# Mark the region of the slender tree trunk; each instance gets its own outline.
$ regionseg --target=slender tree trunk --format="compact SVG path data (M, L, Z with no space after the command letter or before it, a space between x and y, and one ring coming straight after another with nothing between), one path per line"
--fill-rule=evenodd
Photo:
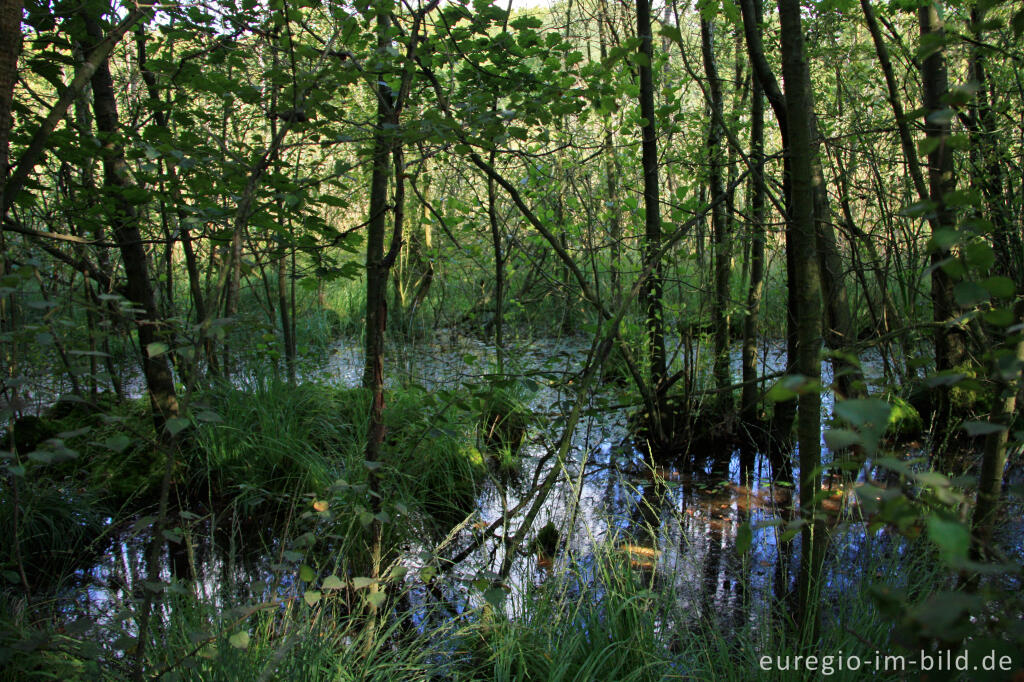
M640 301L645 313L650 381L654 390L656 405L651 420L656 439L665 443L666 436L662 420L665 413L665 381L667 373L662 303L663 269L661 262L652 262L657 258L661 243L661 224L653 74L651 65L653 58L650 4L648 0L637 0L637 34L640 40L638 64L640 79L640 107L642 120L642 157L645 221L644 264L651 272L640 293Z
M914 187L920 201L925 200L929 194L924 181L914 144L904 112L887 47L882 37L870 0L861 0L861 5L869 31L871 35L886 84L888 100L893 111L902 149Z
M385 432L383 363L385 334L387 322L387 284L390 270L401 248L404 213L405 166L401 140L397 136L401 108L411 88L413 73L408 65L402 73L401 87L396 94L384 80L390 67L386 57L391 38L389 32L393 18L386 11L377 14L378 49L377 122L374 133L367 239L366 347L363 385L371 394L368 433L364 454L366 462L376 463L382 461ZM370 651L374 646L378 615L376 597L381 591L380 578L383 551L382 540L380 482L374 465L369 472L369 488L373 492L371 506L375 516L371 524L371 579L367 609L369 634L365 651ZM406 65L414 63L422 18L438 4L433 0L415 13L405 57ZM394 222L390 244L386 254L384 248L388 208L386 199L392 162L394 166Z
M1012 422L1017 415L1017 395L1021 388L1021 369L1024 365L1024 337L1018 334L1018 339L1009 349L994 353L992 374L994 389L994 400L989 422L1003 428L986 436L979 479L977 500L972 519L972 559L982 560L989 552L998 515L999 503L1002 493L1004 471L1008 460L1008 440ZM1024 324L1024 300L1016 304L1015 319L1017 324Z
M494 266L495 280L494 284L495 300L494 325L494 336L497 371L499 375L504 374L504 352L503 329L505 283L504 272L504 258L501 235L498 223L496 204L496 192L493 178L487 177L487 186L488 216L495 262ZM490 152L489 162L493 167L495 159L495 151Z
M277 260L277 286L278 306L283 338L287 375L290 384L296 384L296 374L295 341L292 335L289 307L288 272L288 250L283 248Z
M22 0L0 0L0 35L3 39L0 43L0 278L4 277L9 269L3 224L6 218L8 202L14 197L8 193L9 140L13 122L12 116L13 94L18 74L18 61L22 44L21 22L23 5ZM0 333L13 330L13 296L0 296ZM0 359L7 368L8 378L14 377L16 363L13 348L4 342Z
M1024 301L1018 298L1024 287L1024 249L1021 245L1021 233L1012 228L1011 213L1006 202L1004 165L1001 160L995 116L991 106L988 75L983 51L985 8L975 5L970 12L975 41L970 57L969 68L972 78L978 89L972 112L972 151L977 151L981 159L975 170L974 184L978 185L985 200L984 214L993 225L992 237L996 255L995 270L1015 281L1018 295L1014 318L1017 325L1024 324ZM972 521L973 531L972 558L979 561L988 554L996 523L1008 454L1007 450L1011 423L1016 415L1022 368L1024 364L1024 338L1018 330L1015 343L1003 328L992 328L989 333L999 341L1000 348L993 349L991 376L994 389L994 401L989 421L1005 428L986 437L978 485L978 497Z
M713 374L718 392L717 411L723 415L732 411L732 393L728 388L732 383L729 362L729 307L730 291L729 282L731 273L728 217L725 203L720 203L712 210L711 217L714 246L714 274L715 288L711 309L714 344ZM708 139L710 194L716 197L723 193L723 167L722 138L724 134L723 94L714 51L714 27L710 20L702 18L700 24L703 62L705 74L709 82L707 103L711 112Z
M618 192L618 184L620 173L617 155L614 144L614 137L611 111L603 122L605 130L604 137L605 178L608 197L609 231L611 241L610 258L610 281L613 300L617 300L620 294L620 278L622 239L622 231ZM600 57L603 61L607 56L607 47L606 26L610 21L608 14L607 2L602 1L600 7L601 13L598 20Z
M195 312L195 320L201 324L207 318L206 303L203 293L198 264L194 249L177 172L173 165L167 164L164 169L168 177L168 184L177 220L177 233L182 245L189 285L189 290ZM146 31L137 31L136 37L138 65L145 84L153 110L155 123L159 126L169 130L169 123L167 115L161 106L161 100L155 74L147 68L146 39ZM188 372L187 385L194 382L194 367ZM208 355L212 348L208 339L204 344L207 348ZM173 240L168 241L168 250L173 249ZM168 292L173 291L168 276ZM168 268L172 267L173 263L169 261Z
M139 228L139 218L136 208L122 196L123 191L131 186L124 150L115 140L120 133L113 83L107 59L97 66L92 78L93 104L97 129L103 141L103 162L105 183L112 191L112 228L121 253L127 281L127 296L137 308L136 321L143 372L149 395L157 438L164 452L165 466L160 495L158 515L147 556L147 579L155 584L160 582L160 554L163 543L162 534L167 514L170 487L175 458L176 440L168 424L179 416L179 407L167 352L157 352L155 344L165 339L148 270L148 263ZM139 618L139 633L135 656L136 679L142 679L148 640L153 594L147 590ZM102 38L102 32L97 20L86 16L86 26L90 38L98 44Z
M759 316L763 290L764 270L766 201L764 143L764 97L762 83L755 72L752 77L751 122L751 155L755 164L751 178L750 205L751 218L750 274L744 325L744 336L742 354L742 378L741 413L745 424L752 425L758 423L758 400L759 392L757 384L757 340ZM755 0L755 15L760 23L761 0Z
M367 462L381 462L385 432L383 420L384 406L384 383L383 372L384 340L387 318L386 289L388 274L385 264L384 242L387 225L387 192L390 174L393 132L387 128L394 124L392 91L381 78L377 88L377 124L374 135L367 232L366 281L366 339L363 387L369 390L371 396L368 434L364 455ZM380 576L382 530L380 520L375 518L371 526L371 578L375 583L370 589L374 592L380 591L375 582ZM378 46L382 52L388 44L387 32L391 23L389 15L382 13L377 18ZM369 476L370 490L374 493L372 507L375 514L380 511L379 482L375 470L371 468ZM372 600L368 600L370 628L376 627L376 608Z
M818 490L820 458L820 422L821 394L815 384L820 381L821 313L821 286L816 255L814 146L812 138L813 103L801 24L799 0L779 0L782 64L788 120L789 153L792 175L793 242L795 278L788 286L795 287L799 302L797 370L813 384L799 395L798 435L800 460L800 505L809 522L803 529L801 548L801 568L798 584L799 613L797 622L804 624L805 642L816 643L819 627L819 610L817 606L817 580L823 556L824 528L816 518L813 501Z
M934 147L928 155L928 173L929 199L932 205L932 232L954 227L953 210L946 204L945 196L957 187L951 147L947 143L950 132L950 115L942 100L948 89L947 71L943 50L937 49L922 61L923 102L925 113L924 127L927 139ZM952 325L956 310L953 294L953 281L940 264L950 256L948 249L934 248L931 255L931 295L933 307L933 319L936 324L934 340L936 368L940 372L949 372L962 363L965 355L965 342L963 334ZM934 411L934 439L937 451L942 451L951 434L951 411L950 388L947 384L936 388ZM918 15L922 40L943 40L944 28L937 3L930 3L919 8Z
M138 226L139 220L136 209L122 198L121 191L131 186L123 148L110 140L120 132L112 80L108 64L105 60L92 78L93 102L97 129L104 138L103 161L105 182L108 187L115 188L112 227L121 252L127 280L127 293L129 298L140 310L141 316L137 318L137 324L143 371L152 403L157 433L164 433L163 425L167 419L177 416L178 409L176 393L166 353L150 356L148 345L164 339L148 268L148 261ZM92 38L100 27L90 20Z
M762 12L759 0L740 0L744 34L752 69L758 79L778 122L783 150L790 150L787 106L783 93L765 57L761 34ZM792 216L792 177L790 156L786 154L783 160L783 193L785 210L786 270L789 281L787 288L786 323L787 373L795 372L798 341L796 314L797 308L796 289L792 284L794 277ZM771 441L769 450L774 480L793 480L790 459L786 451L791 443L797 405L795 399L775 403L771 427Z
M986 9L976 4L971 11L971 24L973 28L975 43L972 47L969 62L970 78L977 88L971 116L972 150L977 152L981 159L972 182L980 188L985 201L985 217L993 224L992 238L995 249L997 266L1002 274L1013 279L1019 290L1024 290L1024 238L1019 230L1014 229L1006 185L1005 154L1000 150L998 125L991 101L990 83L983 46L986 38L983 28L986 17Z

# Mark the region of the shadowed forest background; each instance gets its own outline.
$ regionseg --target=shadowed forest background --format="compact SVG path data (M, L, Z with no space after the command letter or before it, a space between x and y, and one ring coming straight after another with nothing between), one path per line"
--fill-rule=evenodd
M0 679L816 679L822 670L764 672L761 657L962 654L1011 661L993 671L947 671L941 679L1011 679L1024 673L1021 377L1024 366L1024 11L1013 1L799 0L563 0L531 9L485 0L267 0L109 4L109 0L0 2ZM864 672L837 667L835 678L860 680ZM903 670L876 671L876 678L905 679Z

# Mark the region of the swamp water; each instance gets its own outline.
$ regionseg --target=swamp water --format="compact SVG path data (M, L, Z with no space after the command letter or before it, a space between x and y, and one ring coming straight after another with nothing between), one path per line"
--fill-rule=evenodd
M598 583L596 552L605 552L631 564L649 590L674 594L680 608L697 622L708 617L737 630L755 621L792 587L798 569L800 536L785 537L790 489L771 485L767 458L759 453L745 459L740 452L692 452L673 465L650 467L631 441L627 428L628 407L594 404L575 429L568 457L560 463L554 455L573 396L568 378L581 372L589 346L583 337L523 343L506 349L508 367L537 381L528 406L538 418L522 443L520 475L502 484L492 479L481 486L474 511L441 543L414 540L403 546L402 563L413 622L429 630L441 611L454 618L490 603L503 607L512 618L525 610L527 595L554 575L571 576L578 589ZM295 558L277 542L264 540L261 551L241 551L246 538L230 532L217 548L208 545L211 534L198 525L192 559L199 578L194 585L171 587L224 609L247 603L271 603L285 594L300 595ZM857 593L864 580L883 576L864 574L865 566L897 565L917 549L902 536L886 528L868 532L850 492L829 498L831 541L825 566L823 603L841 608L839 596ZM136 629L126 604L144 585L143 536L121 535L105 559L77 575L81 580L66 611L130 637ZM459 392L466 384L479 383L491 365L495 349L473 338L444 333L427 342L413 344L387 358L385 372L390 381L416 384L426 389ZM348 387L359 385L363 363L358 339L338 342L325 366L304 377ZM537 503L539 511L515 556L506 559L503 538L515 535L525 511ZM779 372L785 355L770 349L760 358L759 375ZM1003 529L1016 555L1021 549L1019 523ZM538 483L552 474L555 482L542 502L536 501ZM544 527L557 530L547 551L535 539ZM863 368L870 379L878 376L878 363L867 361ZM823 419L831 416L831 393L823 398ZM905 582L903 575L884 576L893 585ZM505 509L523 508L503 524ZM463 559L451 567L443 562L459 554ZM830 367L823 363L823 381L830 381ZM737 553L737 544L749 545L748 552ZM597 393L615 393L607 383ZM436 573L429 585L422 578Z

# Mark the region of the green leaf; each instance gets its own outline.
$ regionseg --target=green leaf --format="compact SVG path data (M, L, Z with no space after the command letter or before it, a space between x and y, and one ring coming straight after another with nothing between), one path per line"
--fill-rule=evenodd
M1003 276L994 276L981 281L981 286L985 288L993 297L1004 299L1012 299L1015 293L1015 284L1010 278Z
M961 232L957 230L944 228L935 231L929 240L927 248L931 251L947 251L958 242L961 236Z
M954 190L943 195L943 200L948 206L955 207L980 206L981 202L981 196L977 191L968 189L962 190Z
M877 399L854 399L841 401L835 405L835 413L849 423L860 428L877 428L886 426L892 408L887 402Z
M926 156L932 153L939 147L942 138L934 137L927 137L918 141L918 154L921 156Z
M1024 33L1024 9L1020 9L1011 19L1011 24L1015 37L1020 38Z
M181 432L191 424L189 419L181 417L177 417L166 420L165 427L170 434L174 436Z
M1015 319L1012 311L1005 308L999 308L986 312L984 316L986 323L998 327L1007 327L1013 323Z
M995 254L991 245L983 241L973 241L964 247L964 256L967 263L981 271L986 271L995 263Z
M665 37L668 38L677 44L682 46L682 38L680 28L666 24L662 24L660 28L660 34Z
M735 545L737 554L742 555L748 551L752 543L753 537L753 530L749 522L740 525L737 530Z
M960 281L954 287L954 297L958 305L965 307L970 307L989 299L989 293L985 288L973 281Z
M299 573L299 577L301 581L306 582L311 582L316 578L316 574L313 568L305 564L300 566Z
M148 357L152 358L157 357L165 353L169 350L169 346L165 343L161 342L148 343L146 348Z
M303 595L304 601L311 607L317 604L321 600L322 596L322 592L318 591L305 591Z
M233 647L240 649L246 649L248 646L250 641L250 637L248 633L244 631L240 631L230 636L229 640L229 644Z
M945 386L952 386L958 384L966 378L966 374L950 371L944 371L934 375L926 377L924 381L929 388L933 388Z
M955 111L948 107L943 107L945 108L935 110L929 113L926 117L926 121L934 125L946 125L950 124L955 115Z
M898 212L898 215L906 217L915 218L923 217L935 209L936 203L929 200L925 200L923 201L917 202L905 207Z
M805 389L809 382L806 377L799 375L789 375L781 379L772 386L766 394L765 399L768 403L790 400L796 397Z
M499 587L492 587L483 591L483 595L486 601L495 609L503 608L507 594L506 590Z
M325 578L322 584L322 589L327 590L341 589L344 588L344 583L337 575L333 574Z
M993 434L1007 430L1006 426L1001 425L988 422L972 421L968 421L963 423L961 428L971 437Z
M928 536L938 547L947 560L966 558L970 542L970 535L965 525L957 521L947 520L937 516L931 516L928 520Z
M133 439L123 434L117 434L106 439L103 443L103 446L119 454L123 452L135 441Z
M378 592L369 592L365 594L365 600L375 608L379 609L385 602L387 595L383 590Z
M846 429L830 429L824 433L825 444L833 451L844 450L854 445L862 443L861 436L854 431Z
M352 583L353 589L357 590L366 588L375 583L374 579L367 577L356 577L352 579Z

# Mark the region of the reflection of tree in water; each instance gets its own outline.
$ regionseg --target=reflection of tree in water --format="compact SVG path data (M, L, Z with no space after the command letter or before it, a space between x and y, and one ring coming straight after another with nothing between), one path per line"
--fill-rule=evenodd
M630 517L627 551L632 565L646 572L655 570L659 553L659 537L662 521L667 489L663 481L659 479L642 486L641 495Z

